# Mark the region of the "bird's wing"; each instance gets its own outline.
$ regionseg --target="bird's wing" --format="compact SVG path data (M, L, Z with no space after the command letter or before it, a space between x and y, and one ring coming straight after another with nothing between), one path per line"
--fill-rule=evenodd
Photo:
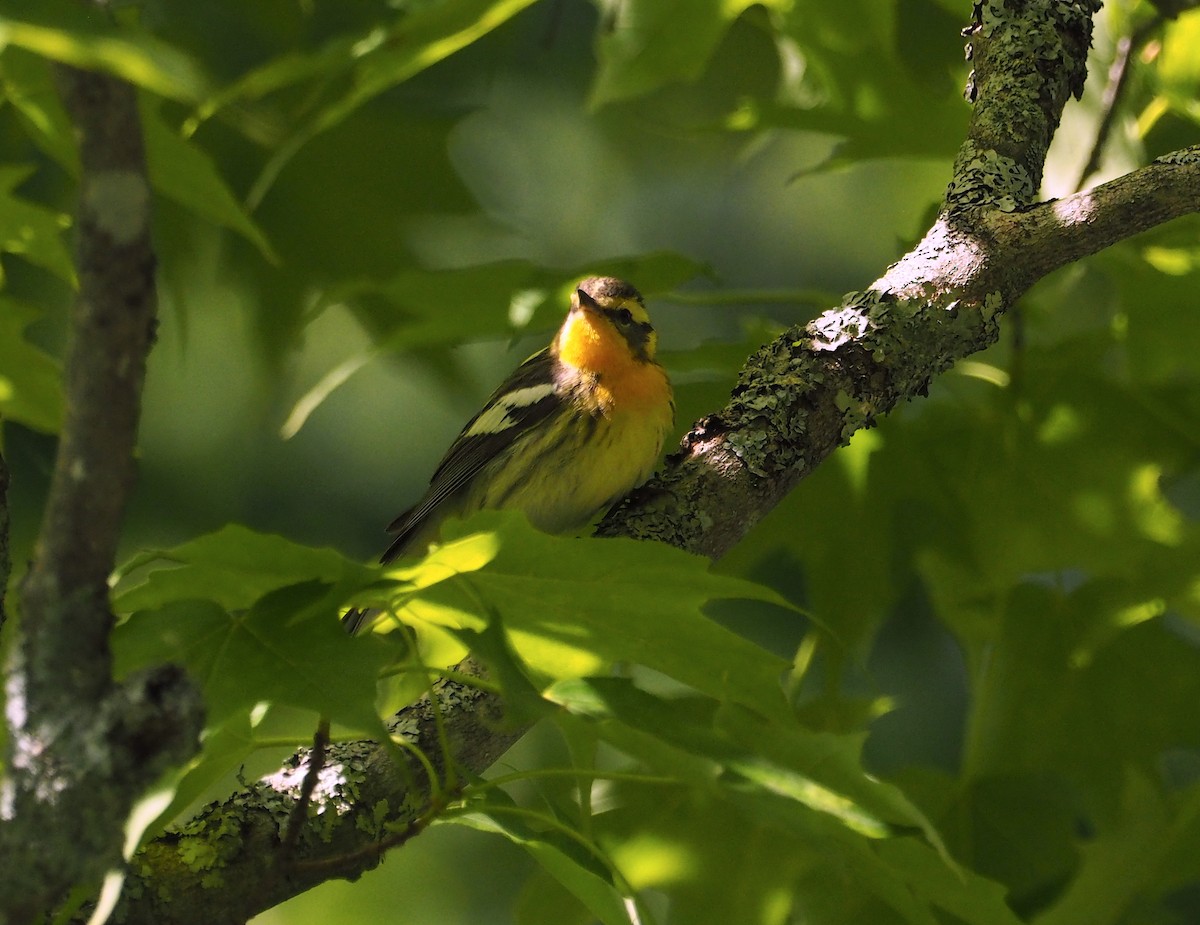
M380 560L387 563L401 553L417 532L439 515L439 508L466 488L487 464L503 454L517 439L548 418L561 406L561 399L557 393L554 372L555 360L548 347L525 360L492 395L482 409L464 428L436 469L426 493L416 505L396 518L387 529L397 535Z

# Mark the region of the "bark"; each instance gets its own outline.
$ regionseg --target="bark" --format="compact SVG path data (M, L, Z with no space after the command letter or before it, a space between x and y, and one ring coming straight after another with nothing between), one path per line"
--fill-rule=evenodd
M36 921L79 884L98 883L108 869L120 866L124 824L134 800L166 768L187 759L195 751L203 713L198 691L171 665L114 684L107 638L113 622L107 603L107 579L113 567L122 514L134 481L133 456L146 356L153 339L156 303L149 219L150 200L134 91L126 84L107 76L64 68L60 73L62 95L79 134L82 172L75 258L81 285L73 310L65 374L66 411L49 496L29 571L19 592L20 629L6 677L7 771L0 794L0 922Z
M310 750L299 753L283 769L220 803L211 804L187 824L155 840L134 858L118 920L149 925L166 922L239 923L331 878L355 879L381 862L386 851L419 834L464 784L495 762L526 729L503 722L500 698L484 686L441 680L428 697L401 713L391 725L393 735L405 744L403 750L368 741L330 745L316 773L316 784L304 806L305 823L302 830L289 832L299 795L309 772ZM482 670L470 661L461 668L482 678Z
M8 501L8 491L10 478L7 464L2 453L0 453L0 632L2 632L7 621L6 598L7 587L11 572L10 535L10 519Z

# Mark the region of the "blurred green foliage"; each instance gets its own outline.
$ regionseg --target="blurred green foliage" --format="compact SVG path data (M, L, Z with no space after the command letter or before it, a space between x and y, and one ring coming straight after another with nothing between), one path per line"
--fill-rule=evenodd
M141 87L164 311L145 400L139 493L129 517L116 646L123 668L173 657L203 681L211 712L203 756L178 778L171 814L223 793L304 741L319 710L360 734L424 688L427 668L449 665L490 619L509 644L488 650L528 682L510 692L516 708L550 716L433 828L355 886L333 882L261 918L292 922L408 916L408 921L557 923L624 922L817 923L1186 923L1200 918L1200 361L1200 255L1194 218L1127 242L1043 281L1007 320L1004 342L937 380L927 399L858 434L712 571L673 550L541 537L511 518L473 521L429 563L390 575L357 563L382 547L381 525L415 498L447 443L504 373L555 328L570 283L593 271L629 277L647 295L678 390L680 428L722 404L742 358L780 327L810 318L842 291L864 288L919 235L943 191L969 112L960 95L966 0L801 0L681 4L656 0L325 0L120 4L111 20L69 0L0 0L0 412L12 478L14 562L28 560L62 411L59 362L74 278L68 255L78 164L50 62L112 69ZM1196 13L1160 25L1137 57L1100 175L1112 177L1197 136ZM1068 112L1046 175L1050 193L1070 192L1100 120L1099 87L1119 39L1153 18L1149 3L1121 0L1101 20L1088 95ZM337 606L374 594L398 604L406 629L384 647L340 635Z

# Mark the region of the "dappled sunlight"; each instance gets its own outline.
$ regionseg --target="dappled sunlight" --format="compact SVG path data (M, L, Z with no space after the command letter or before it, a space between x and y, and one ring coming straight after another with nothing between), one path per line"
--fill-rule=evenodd
M844 469L848 480L854 492L860 499L865 496L868 484L870 461L873 454L884 447L885 437L877 429L860 429L854 433L847 445L834 454L833 460Z
M1067 404L1060 403L1053 406L1044 416L1037 429L1037 438L1042 444L1053 445L1068 443L1079 437L1085 429L1085 423L1076 408Z
M519 629L508 629L507 635L514 649L525 660L558 679L578 678L607 673L611 664L599 656L591 645L591 634L563 623L558 623L552 627L543 623L537 632ZM567 640L570 636L579 640L580 645L571 645Z
M401 559L384 569L384 576L404 582L409 590L421 590L463 574L477 571L493 561L500 550L501 540L495 532L478 532L435 545L427 556L415 563L408 559Z
M960 360L953 369L957 374L991 384L1001 389L1008 388L1011 383L1011 377L1009 373L993 364L971 359Z
M1095 207L1095 203L1093 195L1089 193L1082 193L1062 199L1056 200L1050 203L1052 213L1062 225L1067 226L1085 223L1090 219Z
M1148 539L1170 546L1177 546L1184 540L1186 525L1182 515L1163 495L1161 490L1162 468L1159 464L1147 463L1132 471L1129 478L1128 499L1133 519L1140 533Z
M697 876L700 872L700 859L685 841L674 839L669 839L660 834L642 831L624 840L611 851L612 860L623 873L627 881L636 889L645 889L664 886Z

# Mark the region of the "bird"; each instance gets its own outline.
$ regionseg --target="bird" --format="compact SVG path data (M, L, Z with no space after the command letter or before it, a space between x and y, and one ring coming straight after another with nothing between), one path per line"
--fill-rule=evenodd
M456 438L436 468L423 496L387 526L394 537L379 560L386 564L408 554L423 553L448 515L463 517L483 509L521 510L536 528L555 535L581 527L649 478L674 423L674 399L669 377L656 358L657 337L638 289L616 277L597 276L584 279L575 287L565 319L550 344L525 360L506 378ZM370 625L378 611L351 611L342 619L348 631L355 634Z

